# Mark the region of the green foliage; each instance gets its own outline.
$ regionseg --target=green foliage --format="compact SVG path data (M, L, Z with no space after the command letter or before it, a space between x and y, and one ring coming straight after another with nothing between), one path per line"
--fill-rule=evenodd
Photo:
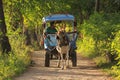
M29 64L30 62L30 58L29 54L30 48L26 46L25 47L24 41L25 37L21 35L19 35L15 33L13 35L9 35L9 39L12 47L12 52L10 52L8 56L7 54L3 55L1 53L0 58L0 80L9 80L10 78L11 77L15 75L17 75L24 71Z
M78 49L77 47L77 52L79 52L84 56L91 58L93 58L94 57L96 53L94 52L94 48L95 46L94 45L95 43L92 37L90 36L83 35L86 36L82 39L78 39L77 42ZM84 32L83 33L84 35ZM93 55L93 53L94 53L94 54Z
M96 13L93 15L91 15L90 19L86 21L83 22L85 23L81 25L80 32L81 32L83 36L80 41L79 39L77 43L78 47L78 52L79 52L88 57L91 57L92 54L92 57L98 66L100 66L100 67L104 65L104 69L105 67L109 69L111 66L112 70L109 70L109 73L118 77L116 78L119 79L120 77L120 15L116 13L112 14L100 14ZM108 64L109 62L108 56L111 55L113 55L110 57L112 61L114 58L115 63L114 64L112 63ZM108 55L107 57L105 56Z
M116 34L116 35L112 43L112 50L116 52L115 53L113 53L117 55L116 59L118 63L112 67L112 73L113 71L114 75L118 76L117 77L118 80L120 77L120 32L119 30ZM120 25L119 24L119 26L120 26Z
M109 54L111 55L118 55L119 57L118 49L119 51L119 41L115 41L120 39L117 39L120 37L116 34L120 29L120 15L118 14L100 14L96 13L93 15L91 15L90 19L86 21L85 20L83 25L82 23L80 30L81 28L80 32L82 33L83 37L80 41L79 43L78 41L78 51L81 53L85 52L84 54L89 56L89 58L91 54L94 58L96 56L100 57L98 56L104 56L102 57L106 58L108 57L103 57ZM101 65L104 61L102 61L99 59L98 63ZM117 59L120 59L118 56ZM113 46L114 48L114 49L112 48ZM117 51L117 53L114 52ZM115 58L113 56L111 57ZM114 37L117 36L119 37Z
M119 30L116 34L116 35L112 43L112 49L116 51L116 54L119 56L115 59L120 60L120 32ZM120 63L117 64L120 65Z
M82 33L83 37L77 41L78 48L78 52L80 52L84 55L92 58L97 56L97 61L95 62L101 65L105 62L105 56L107 52L118 55L116 59L117 60L119 61L120 58L119 44L119 40L120 20L120 14L118 13L120 10L120 1L118 0L100 0L100 13L103 13L101 14L97 14L99 13L92 14L94 11L95 4L95 0L46 0L3 0L4 4L3 6L4 8L6 24L7 25L9 40L10 38L10 43L12 47L12 51L9 56L2 56L1 54L0 62L3 64L0 64L0 68L0 73L3 77L4 79L7 75L14 75L15 73L14 72L19 73L26 67L21 65L26 65L29 63L28 50L29 48L25 46L25 38L27 37L21 34L24 32L24 28L26 28L29 30L28 32L30 36L31 42L33 47L37 48L36 44L38 44L33 38L33 33L36 32L40 32L40 34L37 34L38 37L42 33L38 30L41 28L42 18L43 17L50 14L59 13L69 13L75 15L78 22L82 23L84 19L90 19L86 21L84 21L84 23L77 28L80 28L80 32ZM120 68L116 66L115 65L115 69ZM8 70L13 69L13 71ZM120 62L118 62L118 66ZM11 74L7 74L10 73L11 72ZM14 29L15 31L12 30Z
M106 56L101 56L97 57L93 59L98 67L100 67L107 64L108 62L106 58L104 57Z
M107 1L103 0L99 0L101 1L101 11L104 12L111 13L115 13L120 11L120 6L119 8L120 4L120 1L118 0L105 0Z

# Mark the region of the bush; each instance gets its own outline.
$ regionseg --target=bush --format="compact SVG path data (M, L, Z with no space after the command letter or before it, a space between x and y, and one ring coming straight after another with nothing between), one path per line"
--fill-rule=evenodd
M112 67L113 70L112 70L115 76L116 74L118 80L120 77L120 32L119 30L116 34L116 35L112 43L112 50L116 52L113 54L117 55L115 59L116 59L117 63L117 64Z
M91 15L89 19L90 20L84 21L84 23L79 27L81 27L80 30L83 36L83 37L80 41L79 39L77 43L78 48L78 52L82 53L88 56L89 57L95 58L94 59L95 61L98 66L102 66L100 65L106 64L106 62L112 64L113 74L118 75L119 78L120 76L119 77L120 73L120 69L119 71L120 67L120 14L116 13L112 14L106 14L94 13L96 14ZM114 65L116 66L113 66Z
M26 46L25 47L24 40L25 37L21 35L15 34L13 35L9 35L9 39L12 47L12 51L8 54L2 55L1 53L0 58L0 80L10 80L12 76L17 75L24 71L29 64L30 62L30 58L29 54L30 48Z
M94 45L95 43L92 37L91 36L87 36L87 35L82 39L78 39L77 42L77 47L78 45L77 52L79 53L86 57L92 58L96 55L92 53L96 53L94 52L94 48L95 46Z

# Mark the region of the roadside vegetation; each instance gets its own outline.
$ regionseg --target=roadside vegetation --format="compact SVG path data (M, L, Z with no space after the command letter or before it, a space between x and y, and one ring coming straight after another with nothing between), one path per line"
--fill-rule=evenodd
M83 55L87 57L91 58L96 62L97 66L102 68L106 70L107 69L110 74L118 75L118 79L120 77L119 75L120 69L119 71L120 62L119 64L120 60L120 53L119 55L120 49L120 30L119 32L120 28L120 15L119 13L109 14L100 13L96 13L92 15L91 15L89 19L90 20L85 20L84 23L79 27L81 27L80 32L82 35L82 36L77 43L78 45L78 49L77 51L81 53Z
M97 66L104 69L109 72L112 76L115 76L118 80L120 77L120 1L118 0L83 0L52 0L4 0L0 0L0 80L10 80L12 76L18 75L19 74L23 72L30 63L31 62L30 57L30 53L34 50L39 50L43 48L43 45L41 44L42 38L42 36L41 38L43 28L41 27L42 23L42 17L43 17L50 14L63 13L67 13L72 14L75 16L77 23L77 29L79 33L77 44L77 52L81 54L86 57L88 57L92 59L96 62Z
M0 80L13 80L11 79L14 75L18 75L22 73L27 67L30 63L30 55L29 57L30 52L30 48L25 45L24 44L24 37L16 34L14 35L9 36L9 39L12 47L12 51L7 54L4 53L3 55L1 52L0 57Z

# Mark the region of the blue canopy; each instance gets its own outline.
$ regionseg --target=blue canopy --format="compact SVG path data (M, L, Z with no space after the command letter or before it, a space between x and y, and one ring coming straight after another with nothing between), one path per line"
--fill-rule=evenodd
M57 21L74 21L74 16L69 14L53 14L55 15L51 15L44 17L43 16L43 20L42 18L43 22L44 22Z

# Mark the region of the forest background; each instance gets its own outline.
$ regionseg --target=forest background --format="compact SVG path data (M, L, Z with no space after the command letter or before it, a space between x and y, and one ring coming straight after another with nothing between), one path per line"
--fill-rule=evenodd
M77 52L86 57L88 57L92 59L96 62L97 66L107 71L113 76L114 76L119 79L120 77L120 0L0 0L0 80L11 80L11 76L12 77L21 73L29 66L31 62L29 54L33 51L42 49L42 45L40 44L42 32L42 18L50 14L61 13L68 13L74 15L76 19L77 23L77 29L79 33L77 44Z

